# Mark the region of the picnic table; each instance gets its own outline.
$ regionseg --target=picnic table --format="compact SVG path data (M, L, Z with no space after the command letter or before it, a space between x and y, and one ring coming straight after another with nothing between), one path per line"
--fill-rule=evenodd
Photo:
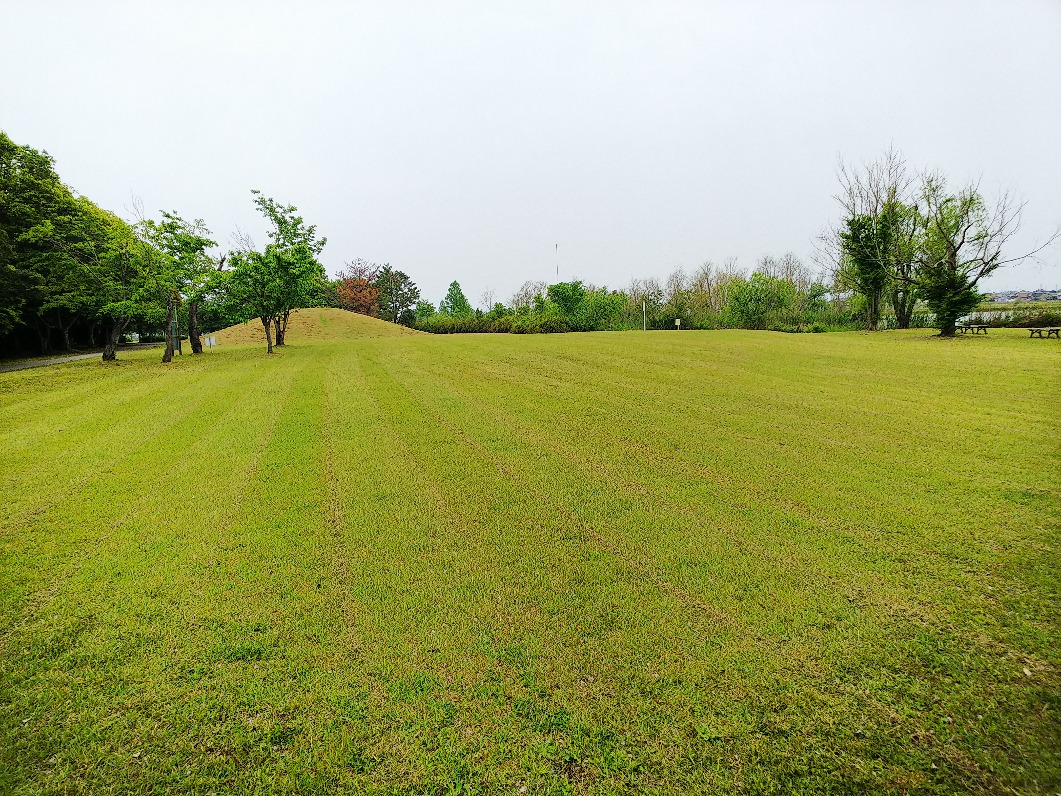
M1029 337L1044 337L1043 332L1046 332L1045 338L1053 337L1061 340L1061 327L1033 327L1029 329Z
M960 333L968 333L977 334L982 333L986 335L988 326L981 324L958 324L955 329Z

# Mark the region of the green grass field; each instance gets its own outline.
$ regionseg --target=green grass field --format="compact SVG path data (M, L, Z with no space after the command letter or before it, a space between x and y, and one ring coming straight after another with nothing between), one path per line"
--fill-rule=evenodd
M162 367L156 351L132 352L114 367L91 361L0 376L0 793L955 793L1054 793L1061 789L1061 579L1058 544L1061 533L1061 345L1008 330L951 342L913 333L797 335L744 331L452 336L361 334L319 312L317 330L332 324L337 333L298 337L272 358L259 346L227 346Z

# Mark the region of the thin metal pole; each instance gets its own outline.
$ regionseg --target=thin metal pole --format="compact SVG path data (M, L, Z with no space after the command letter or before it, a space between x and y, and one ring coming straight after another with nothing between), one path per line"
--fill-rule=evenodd
M647 331L647 312L646 303L647 302L643 301L643 331Z

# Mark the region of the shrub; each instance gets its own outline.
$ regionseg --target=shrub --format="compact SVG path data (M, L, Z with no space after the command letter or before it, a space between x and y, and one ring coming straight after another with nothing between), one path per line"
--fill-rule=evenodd
M1052 327L1061 326L1061 307L1056 309L1039 307L1015 307L1011 309L973 312L967 318L968 322L983 324L995 328L1006 328Z

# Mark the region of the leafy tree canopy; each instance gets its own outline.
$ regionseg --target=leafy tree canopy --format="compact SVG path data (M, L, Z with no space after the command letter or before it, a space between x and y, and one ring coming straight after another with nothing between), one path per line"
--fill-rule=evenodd
M416 319L414 307L420 299L420 291L408 275L385 264L380 269L372 284L379 290L379 309L381 318L388 321L412 326Z
M438 312L442 314L454 317L463 318L470 317L474 314L473 309L457 281L452 281L446 295L439 304Z

